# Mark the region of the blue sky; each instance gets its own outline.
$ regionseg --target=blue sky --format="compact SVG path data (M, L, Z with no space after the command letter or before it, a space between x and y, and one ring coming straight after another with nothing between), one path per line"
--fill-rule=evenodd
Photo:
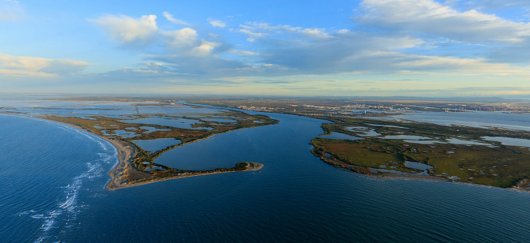
M523 0L361 0L301 1L126 1L46 1L0 0L0 92L126 94L223 94L270 95L367 96L509 96L530 94L530 2Z

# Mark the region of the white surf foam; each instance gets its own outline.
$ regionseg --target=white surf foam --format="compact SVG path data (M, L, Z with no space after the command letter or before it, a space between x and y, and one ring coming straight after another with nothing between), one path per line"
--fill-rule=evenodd
M113 157L113 154L109 153L98 153L98 159L86 163L87 170L72 179L71 183L64 187L64 197L59 202L55 208L43 214L33 214L35 211L22 212L21 214L30 214L27 212L32 212L31 218L44 220L40 227L42 234L35 242L42 242L46 241L51 237L50 232L57 228L57 225L62 225L61 222L68 222L75 219L81 208L79 202L79 193L80 193L84 183L90 180L100 177L104 174L104 169L103 164L109 164Z

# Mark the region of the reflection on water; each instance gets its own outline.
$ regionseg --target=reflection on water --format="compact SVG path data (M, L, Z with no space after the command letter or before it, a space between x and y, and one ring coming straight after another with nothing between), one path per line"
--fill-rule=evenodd
M350 140L354 141L355 140L359 140L363 138L361 138L346 134L337 132L331 132L333 133L322 135L319 137L329 139L346 140Z
M40 215L48 216L62 205L68 195L76 195L77 207L72 214L64 213L56 218L53 230L49 230L50 241L78 242L157 241L198 241L202 242L223 241L234 242L320 241L347 242L402 241L406 242L455 241L473 242L510 241L527 242L530 238L530 194L501 189L445 182L372 178L331 167L311 154L309 141L322 133L320 120L280 114L266 113L281 122L275 125L236 130L183 146L165 154L159 160L169 161L178 168L223 167L239 161L258 161L266 166L258 172L224 174L168 181L115 191L104 191L103 185L109 178L105 176L88 176L78 185L75 179L90 170L86 163L100 164L106 171L109 167L97 153L107 153L96 141L41 126L37 124L0 122L0 152L4 166L0 173L0 178L8 178L0 184L0 234L6 241L22 242L33 241L42 235ZM73 184L79 194L71 194L66 188Z
M146 126L141 126L140 128L144 130L145 130L146 133L150 133L160 131L170 131L170 129L159 129L154 127Z
M422 136L410 135L388 135L382 138L385 138L383 139L398 140L431 140L431 138Z
M135 132L123 130L114 130L114 134L123 138L131 138L137 136L137 134Z
M417 170L424 171L426 172L427 171L433 168L433 167L427 164L417 162L409 161L405 161L404 164L405 167Z
M530 131L530 118L527 114L496 112L415 112L404 114L381 118L376 119L385 119L392 120L397 119L431 123L436 124L449 126L452 125L459 125L484 128L496 127L514 130L519 130Z
M324 241L396 241L505 241L530 239L530 203L530 194L492 188L452 183L410 180L384 180L368 177L337 169L328 165L311 155L309 141L321 133L321 121L289 115L268 114L281 121L278 125L239 130L217 135L212 138L180 147L168 153L167 162L171 161L173 166L189 168L220 167L246 160L263 162L265 166L261 172L227 174L164 182L120 191L96 203L99 210L78 234L84 236L111 224L102 225L95 223L116 220L126 222L122 229L128 229L133 225L151 233L147 236L141 232L115 234L116 226L102 230L111 236L109 240L127 239L146 240L169 240L175 237L188 241L309 241L317 239ZM115 201L127 201L126 205L114 206ZM93 240L102 239L92 235Z
M447 139L447 141L449 144L462 145L470 145L483 146L494 147L493 145L486 143L477 141L469 140L464 140L456 138L449 138L451 139Z
M529 147L530 149L530 140L526 139L513 138L507 137L494 137L486 136L482 138L488 141L499 142L504 145L510 146Z
M161 139L143 140L134 140L133 142L139 146L143 149L149 152L155 152L161 150L170 146L176 145L181 143L181 141L173 138L159 138Z
M227 118L223 118L216 117L212 118L202 118L202 120L206 121L222 123L236 123L237 121L233 119Z
M367 127L354 126L351 126L344 128L349 131L354 132L359 136L364 137L376 137L381 135L373 129L371 129Z
M140 124L147 124L172 127L179 128L187 129L191 129L193 124L197 124L198 120L187 119L183 118L178 118L154 117L150 117L148 118L144 118L129 120L122 120L120 121L125 123Z

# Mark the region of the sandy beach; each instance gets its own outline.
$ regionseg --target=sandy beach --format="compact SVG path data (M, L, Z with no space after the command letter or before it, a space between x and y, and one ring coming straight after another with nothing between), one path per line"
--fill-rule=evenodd
M134 160L137 152L134 146L133 146L128 142L117 139L101 136L79 126L72 124L49 120L50 121L62 124L81 131L89 133L106 141L113 145L117 152L117 156L118 162L109 172L110 179L106 185L107 190L115 190L138 186L164 181L200 176L238 172L249 172L261 170L264 166L263 164L254 162L246 162L249 166L243 169L229 168L225 168L203 171L188 171L170 176L159 177L138 170L131 165L132 160Z

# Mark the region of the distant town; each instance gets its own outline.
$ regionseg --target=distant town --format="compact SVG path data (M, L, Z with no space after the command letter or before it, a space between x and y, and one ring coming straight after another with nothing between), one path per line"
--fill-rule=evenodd
M333 117L349 116L353 115L358 116L372 116L398 114L414 111L453 112L479 111L494 112L502 112L523 113L530 112L530 102L525 100L506 100L498 99L489 101L475 102L443 100L445 99L435 100L390 99L384 100L354 99L320 99L316 98L312 99L268 99L264 98L258 99L228 99L210 99L206 100L196 99L191 100L192 102L228 106L245 110L265 112L288 113L314 117L324 117L328 116Z

